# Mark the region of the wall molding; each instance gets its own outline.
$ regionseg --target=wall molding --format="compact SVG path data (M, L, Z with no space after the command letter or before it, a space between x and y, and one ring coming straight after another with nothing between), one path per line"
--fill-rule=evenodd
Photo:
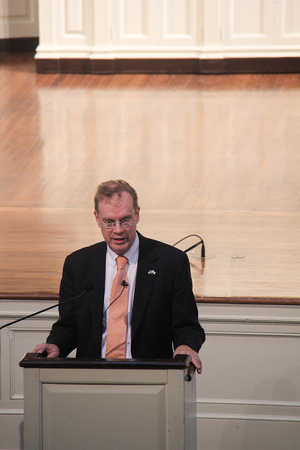
M24 415L24 409L23 407L18 409L14 408L0 408L0 416L8 416L13 415L11 416L20 415Z
M300 402L295 402L263 401L259 400L255 401L244 400L222 399L201 399L197 398L197 419L234 420L242 420L246 421L251 420L259 421L292 422L300 422ZM245 410L255 408L256 413L246 413Z

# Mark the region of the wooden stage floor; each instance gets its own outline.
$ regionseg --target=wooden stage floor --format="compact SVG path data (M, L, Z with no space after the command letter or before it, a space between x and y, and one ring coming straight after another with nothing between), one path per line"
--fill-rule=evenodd
M73 250L100 240L101 236L93 216L93 198L96 187L101 181L122 177L137 189L141 210L141 218L138 228L142 234L172 244L190 234L200 235L205 242L206 258L201 260L200 247L189 253L195 294L200 301L300 303L300 74L264 75L82 75L36 74L33 54L0 55L0 298L56 298L64 259ZM177 246L185 250L198 240L192 237Z

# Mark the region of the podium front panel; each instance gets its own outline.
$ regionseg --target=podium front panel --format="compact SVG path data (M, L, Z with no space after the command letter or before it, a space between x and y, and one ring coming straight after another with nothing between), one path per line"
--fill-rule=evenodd
M75 385L43 384L43 448L47 450L68 448L77 449L138 449L149 450L166 448L166 385L87 385L81 384ZM83 430L78 434L79 429Z
M64 448L98 450L131 450L135 449L152 450L196 450L196 434L195 377L189 382L185 381L187 372L186 367L172 364L168 366L149 366L143 363L131 366L119 364L117 368L110 364L70 368L63 363L52 366L50 361L37 363L36 369L31 363L24 369L24 380L25 410L24 419L25 449L60 450Z

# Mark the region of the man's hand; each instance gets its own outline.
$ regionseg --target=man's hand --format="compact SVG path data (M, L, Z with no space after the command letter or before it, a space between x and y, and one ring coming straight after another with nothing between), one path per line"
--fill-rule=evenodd
M54 344L51 344L43 343L38 345L33 349L33 353L41 353L46 352L48 358L55 358L59 356L60 351L58 347Z
M202 373L202 363L199 357L198 353L197 353L187 345L179 345L174 352L173 357L178 354L184 354L192 356L192 362L196 368L196 369L199 375L200 374Z

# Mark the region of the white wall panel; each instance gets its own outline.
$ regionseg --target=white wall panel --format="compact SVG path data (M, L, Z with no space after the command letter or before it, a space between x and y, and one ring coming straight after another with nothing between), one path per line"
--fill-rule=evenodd
M2 0L1 5L1 9L4 9L7 15L8 16L13 19L14 18L23 17L27 15L28 11L28 1L24 0L10 0L9 3Z
M165 0L164 4L165 8L166 23L165 30L167 35L190 35L192 32L192 7L192 3L196 3L189 0Z
M93 10L91 7L91 2L80 0L57 0L55 3L55 10L57 38L57 43L63 46L69 46L71 51L74 46L74 51L78 45L78 50L87 49L85 50L90 50L89 46L93 44Z
M123 51L131 51L140 50L148 47L150 51L163 49L164 52L166 46L176 49L188 46L195 46L198 40L198 30L197 26L198 16L198 8L196 0L120 0L111 4L113 27L112 36L113 46L122 46Z
M226 0L222 2L221 10L221 35L222 43L227 46L245 45L250 46L272 44L273 40L273 21L274 15L273 0L251 0L251 2L244 0Z
M136 47L150 46L148 45L154 46L156 43L156 1L150 0L117 0L113 3L110 3L112 14L112 39L113 45L120 46L131 47L133 51Z
M30 320L27 328L21 325L17 329L17 326L10 329L10 341L9 345L10 349L10 400L20 399L23 400L23 369L19 367L19 362L27 352L31 352L37 344L45 341L49 333L49 322L45 329L36 329L37 323L32 321L30 322L33 324L29 328Z
M66 34L73 33L84 34L84 9L83 0L66 0L65 5L65 17L66 21L65 26Z
M231 4L232 22L232 34L236 36L239 35L248 35L253 34L257 35L261 34L261 35L265 34L265 26L266 4L266 0L252 0L251 2L247 2L240 0L232 0Z
M199 20L201 20L202 33L203 43L203 48L208 47L215 47L219 45L220 35L220 21L219 4L219 0L202 0L199 4Z
M208 345L211 353L207 355L208 349L205 349L206 369L201 380L202 396L204 390L209 398L221 404L229 400L250 406L244 409L244 414L249 414L253 408L253 403L267 402L271 405L282 402L300 407L300 360L291 362L290 355L296 354L300 346L300 333L284 332L279 325L277 334L272 328L265 325L257 327L244 324L240 327L231 323L228 327L217 325L215 331L208 329Z
M287 45L291 45L300 46L300 0L282 0L275 3L275 17L274 36L274 40L275 44Z
M198 5L196 0L163 0L158 2L157 33L157 42L159 45L178 46L192 46L198 43L197 35L198 27Z
M0 38L32 37L36 37L39 35L38 18L38 0L0 0Z
M300 2L296 0L291 0L288 2L287 0L283 0L282 4L284 15L283 13L284 21L284 33L287 34L298 35L299 37L300 31Z
M9 402L13 400L12 404L20 405L17 400L23 400L23 371L19 366L19 362L26 353L31 351L39 342L44 342L51 328L52 324L58 316L57 308L56 308L33 319L28 319L10 326L1 331L1 349L0 362L1 372L0 376L1 384L0 411L2 402ZM52 305L57 302L49 302L27 301L0 301L0 326L26 316L38 310Z
M149 1L145 0L123 0L120 2L121 12L121 17L122 19L120 24L122 36L134 36L145 35L149 35L150 28L148 19L149 15L149 11L150 5Z

